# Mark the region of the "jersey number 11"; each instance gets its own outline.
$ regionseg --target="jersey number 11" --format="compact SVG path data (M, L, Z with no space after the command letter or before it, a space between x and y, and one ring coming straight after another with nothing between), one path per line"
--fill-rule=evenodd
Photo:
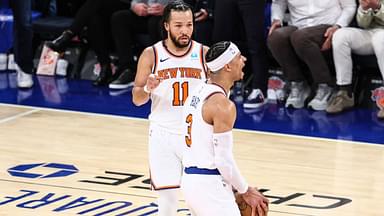
M188 96L188 86L189 86L187 81L182 83L181 84L180 86L180 82L177 82L173 83L172 87L173 89L173 96L172 105L175 106L183 106L183 105L185 101Z

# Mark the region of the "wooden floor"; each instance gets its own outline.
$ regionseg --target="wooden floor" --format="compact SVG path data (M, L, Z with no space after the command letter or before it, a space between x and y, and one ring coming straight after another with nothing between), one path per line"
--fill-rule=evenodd
M147 120L51 110L43 110L36 108L0 105L0 216L31 215L109 215L113 216L134 215L156 215L155 194L148 189L147 138ZM259 187L270 200L270 216L287 216L291 215L310 216L365 216L384 215L384 147L380 145L321 139L317 139L235 130L235 156L242 172L250 183ZM185 203L180 195L180 215L188 215Z

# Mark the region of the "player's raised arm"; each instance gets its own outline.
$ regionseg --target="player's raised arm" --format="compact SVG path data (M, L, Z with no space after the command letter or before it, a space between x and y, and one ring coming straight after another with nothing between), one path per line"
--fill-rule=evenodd
M158 84L156 85L157 80L152 77L150 79L150 77L154 63L154 57L153 48L151 47L147 47L142 53L139 59L138 64L134 85L132 92L132 98L133 102L136 106L140 106L148 102L151 89L156 87Z

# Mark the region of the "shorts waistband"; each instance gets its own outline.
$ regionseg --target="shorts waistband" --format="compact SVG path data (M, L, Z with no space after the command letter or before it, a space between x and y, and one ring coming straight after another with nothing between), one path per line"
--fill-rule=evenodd
M184 170L186 174L193 174L210 175L220 175L220 173L218 169L210 169L194 167L186 167Z

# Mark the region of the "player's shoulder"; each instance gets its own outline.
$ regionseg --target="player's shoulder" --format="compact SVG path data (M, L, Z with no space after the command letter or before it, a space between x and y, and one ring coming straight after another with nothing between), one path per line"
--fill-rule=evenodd
M143 51L143 55L144 54L148 55L149 54L153 55L154 51L154 46L150 46L146 47Z
M209 48L208 46L204 45L203 46L203 51L205 56L207 52L208 52Z
M198 48L204 48L204 50L206 46L208 49L208 47L201 43L195 40L190 41L192 42L193 47Z
M150 61L153 61L155 57L155 55L153 46L148 46L150 47L147 47L143 50L141 55L140 58Z
M227 97L224 93L220 92L216 92L213 94L208 98L206 103L211 107L211 109L215 110L218 114L227 113L231 112L236 111L236 107L234 103L230 100Z

